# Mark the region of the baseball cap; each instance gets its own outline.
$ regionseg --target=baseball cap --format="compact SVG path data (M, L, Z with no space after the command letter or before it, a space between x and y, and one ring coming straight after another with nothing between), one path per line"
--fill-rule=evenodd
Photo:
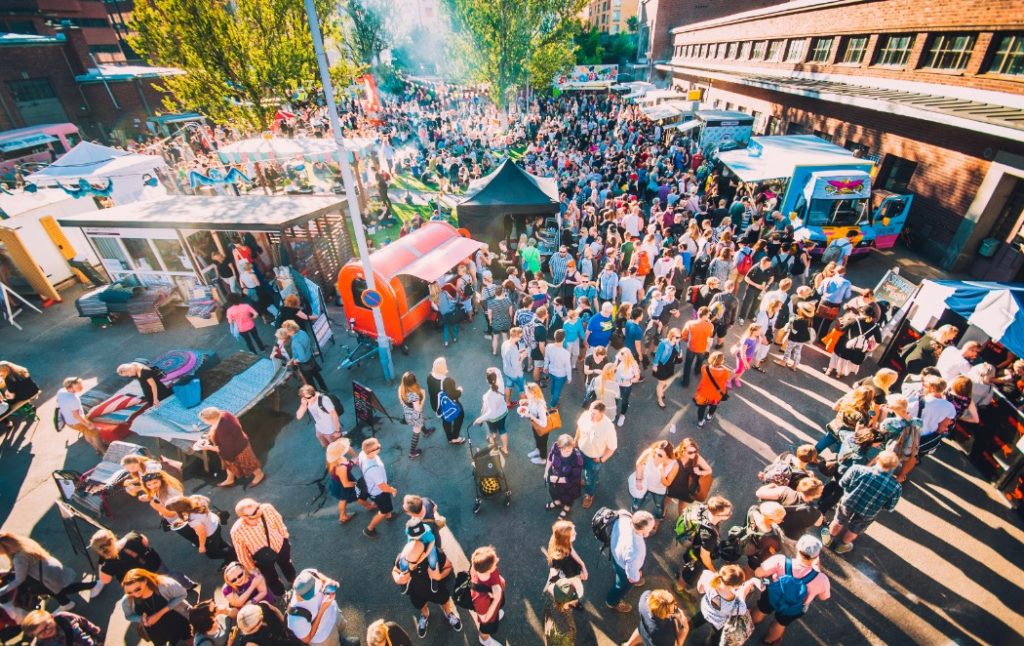
M315 571L310 569L304 569L297 576L293 583L293 590L299 596L304 599L308 599L315 590L317 577L315 575Z
M798 541L796 546L797 552L809 558L816 558L820 553L822 548L822 544L819 538L809 534L801 537Z

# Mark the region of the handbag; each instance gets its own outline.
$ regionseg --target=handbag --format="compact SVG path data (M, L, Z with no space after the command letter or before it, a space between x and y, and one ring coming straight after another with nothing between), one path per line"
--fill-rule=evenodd
M825 303L819 303L815 313L815 317L827 320L834 320L838 317L840 309L839 305L833 305Z
M268 525L265 518L261 514L261 519L267 541L267 546L261 548L252 554L252 560L256 565L264 567L271 567L276 563L278 556L277 552L270 547L271 541L270 541Z
M722 646L739 646L745 643L753 632L754 628L753 622L749 612L744 610L744 612L732 615L727 618L723 627L719 643Z
M536 435L540 437L543 437L554 431L562 428L562 423L559 410L555 408L550 408L547 412L546 424L543 428L533 424L533 429Z

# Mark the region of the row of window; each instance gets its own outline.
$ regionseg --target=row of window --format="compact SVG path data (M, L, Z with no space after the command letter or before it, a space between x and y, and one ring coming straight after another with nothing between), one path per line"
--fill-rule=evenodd
M906 66L916 39L916 34L883 34L878 37L874 52L868 52L870 39L869 35L856 35L840 37L825 37L677 45L673 57L688 58L796 63L829 63L836 47L835 65L862 65L867 58L872 66L902 68ZM937 33L929 36L918 68L925 69L959 71L966 69L977 42L977 33ZM991 74L1024 75L1024 33L998 33L993 37L984 71Z

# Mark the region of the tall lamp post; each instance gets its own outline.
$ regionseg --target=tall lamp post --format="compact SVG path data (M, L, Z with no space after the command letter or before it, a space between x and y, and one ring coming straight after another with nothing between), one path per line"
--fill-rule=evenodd
M320 72L331 128L338 151L347 204L355 235L367 289L376 291L376 283L370 262L368 249L358 201L356 195L354 176L344 141L332 83L329 74L329 67L324 48L320 25L313 0L304 0L314 48ZM380 362L387 382L393 381L394 373L390 340L386 333L382 316L379 307L371 307L376 328Z

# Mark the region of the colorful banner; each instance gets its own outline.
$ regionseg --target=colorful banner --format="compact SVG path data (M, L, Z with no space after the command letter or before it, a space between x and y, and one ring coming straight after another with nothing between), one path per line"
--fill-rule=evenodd
M555 86L561 89L582 89L607 87L616 82L618 77L618 65L588 65L586 66L576 66L569 72L556 77Z

